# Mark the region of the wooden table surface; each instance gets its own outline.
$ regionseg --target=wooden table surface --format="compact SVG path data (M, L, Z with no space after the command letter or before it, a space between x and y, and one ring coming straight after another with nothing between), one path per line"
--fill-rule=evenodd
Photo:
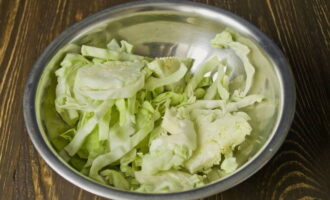
M281 48L291 64L296 81L297 93L297 110L292 127L282 147L273 159L257 173L241 184L229 190L207 199L241 200L314 199L330 200L330 63L330 0L199 0L202 2L229 10L246 19L258 27L271 38ZM0 0L0 200L14 199L25 200L35 199L74 200L104 199L84 191L69 183L47 166L41 157L37 153L28 136L24 123L22 111L22 99L25 83L33 64L48 44L66 28L83 18L100 10L125 2L127 2L122 0Z

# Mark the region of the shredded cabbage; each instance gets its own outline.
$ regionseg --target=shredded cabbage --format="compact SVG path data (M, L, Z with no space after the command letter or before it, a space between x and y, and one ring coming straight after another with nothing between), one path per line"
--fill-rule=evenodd
M201 65L196 73L192 74L189 69L193 66L193 59L185 59L172 57L152 59L133 54L133 46L125 41L117 42L114 38L104 48L82 45L80 53L68 53L63 59L59 68L55 73L57 80L55 107L59 115L70 128L58 135L54 142L62 141L59 150L61 156L74 167L82 173L101 183L125 190L154 193L174 192L192 189L207 184L235 171L241 165L236 161L235 153L247 136L251 134L252 128L249 123L250 118L243 108L253 105L262 101L264 97L258 94L249 94L253 81L255 70L248 57L250 50L247 46L236 41L228 30L217 35L212 42L213 47L232 49L242 61L246 75L246 80L241 87L230 88L231 69L227 65L226 61L216 56Z

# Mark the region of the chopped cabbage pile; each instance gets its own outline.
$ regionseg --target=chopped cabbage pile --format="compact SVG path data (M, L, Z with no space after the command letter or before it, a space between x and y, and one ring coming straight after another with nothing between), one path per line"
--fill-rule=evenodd
M66 53L56 73L57 80L55 107L57 112L66 124L71 128L60 134L53 142L62 158L83 174L101 183L125 190L152 193L174 192L192 189L209 183L236 170L239 166L235 157L235 153L251 132L250 116L241 109L262 101L263 97L257 94L249 94L255 70L248 57L250 50L246 45L236 41L230 32L224 30L211 41L213 48L230 49L241 59L245 72L245 79L241 81L241 87L234 87L232 73L234 69L226 61L215 56L200 66L193 74L190 69L193 64L193 59L187 58L166 57L153 59L133 54L133 46L125 41L118 42L114 39L104 48L82 45L80 53Z

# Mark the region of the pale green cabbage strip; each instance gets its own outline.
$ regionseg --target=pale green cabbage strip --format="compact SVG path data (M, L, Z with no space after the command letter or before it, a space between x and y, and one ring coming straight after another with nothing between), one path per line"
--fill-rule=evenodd
M262 101L263 97L257 94L248 94L253 82L255 70L248 57L250 50L247 46L234 40L230 32L224 31L216 36L212 43L215 48L231 48L242 61L246 74L246 80L242 80L242 90L230 90L231 69L224 60L214 57L203 64L195 74L191 74L190 69L193 64L193 60L172 57L152 59L132 54L133 46L125 41L118 42L114 39L107 45L107 49L83 45L80 54L68 53L61 62L61 66L56 72L57 82L55 106L58 113L66 124L71 128L61 134L52 142L60 151L60 155L79 171L97 181L120 189L152 193L173 192L187 190L202 186L213 181L214 174L220 174L224 176L236 170L239 166L234 155L239 145L244 142L246 137L251 134L252 129L249 123L250 117L240 109ZM216 79L209 77L216 75Z

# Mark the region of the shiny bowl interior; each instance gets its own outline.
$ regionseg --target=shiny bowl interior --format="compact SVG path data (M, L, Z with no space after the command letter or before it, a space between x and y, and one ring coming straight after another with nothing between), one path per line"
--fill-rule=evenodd
M295 91L293 79L288 63L281 52L274 43L252 25L228 11L192 2L160 1L142 1L138 2L125 4L107 9L90 16L70 27L51 43L37 61L29 78L25 92L24 101L24 114L27 127L31 138L35 146L41 155L55 171L74 184L84 189L101 196L110 198L123 199L194 199L203 197L223 191L245 180L263 166L274 154L282 143L288 131L293 117L295 105ZM60 158L47 138L59 132L62 121L56 113L53 102L55 95L56 80L54 73L65 53L70 51L70 44L86 44L103 47L113 38L126 40L135 46L135 53L152 57L176 56L181 57L190 57L196 60L192 69L193 73L198 67L200 63L206 60L210 55L210 41L215 35L227 28L235 32L238 40L248 45L252 50L250 58L256 69L255 83L250 93L261 93L267 98L267 102L246 111L253 117L251 123L254 131L241 146L240 150L236 154L240 166L238 170L214 183L193 190L175 193L161 194L146 194L123 191L96 183L87 177L82 176ZM58 124L59 129L49 128L54 126L54 124Z

